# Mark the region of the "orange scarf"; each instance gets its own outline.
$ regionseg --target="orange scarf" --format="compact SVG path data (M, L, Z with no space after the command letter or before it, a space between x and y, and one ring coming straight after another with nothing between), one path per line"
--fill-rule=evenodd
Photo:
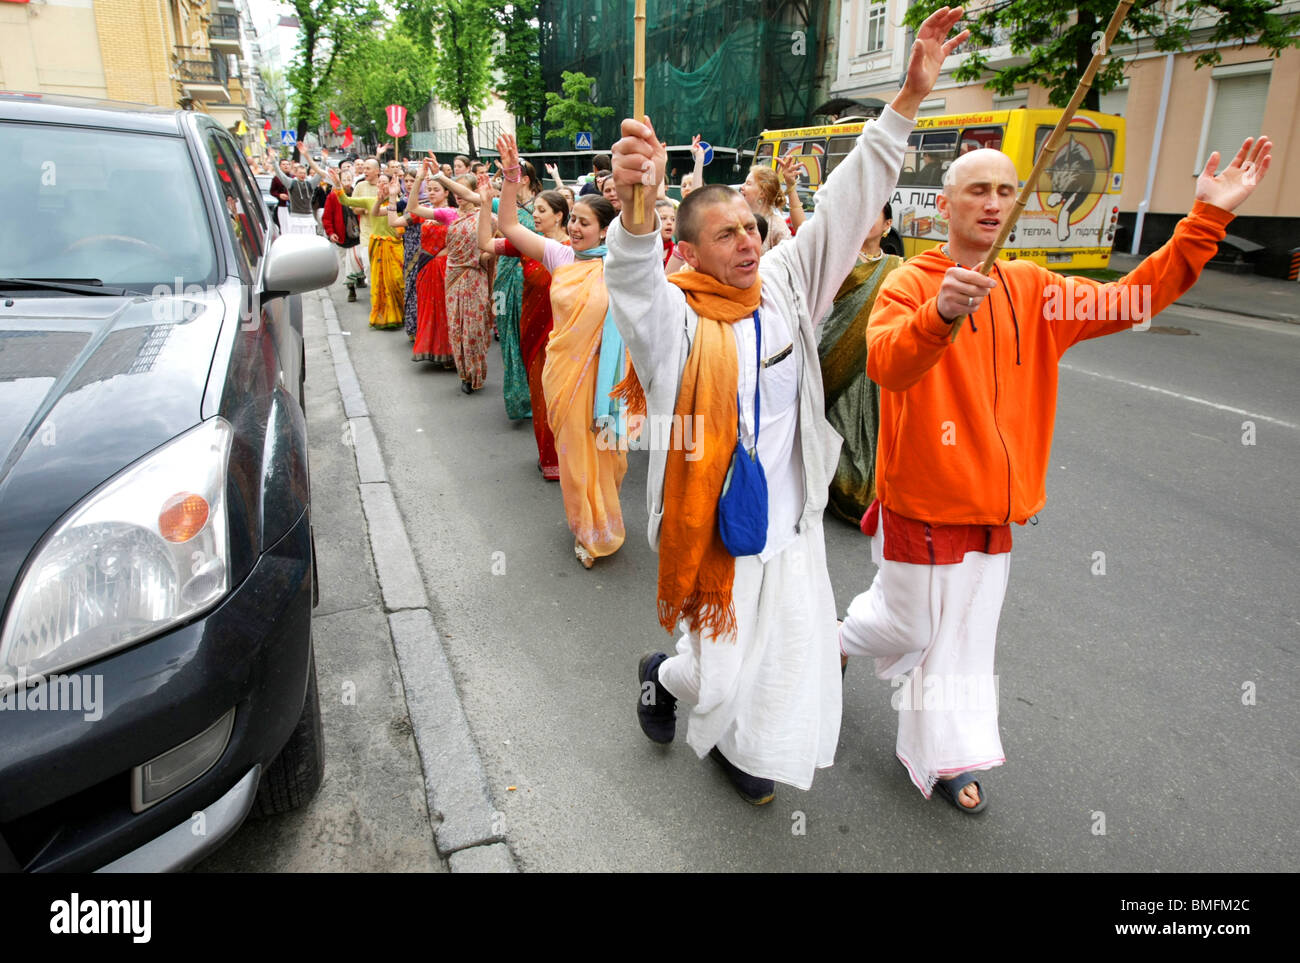
M697 634L711 628L714 639L734 633L737 626L732 592L736 560L727 552L717 528L717 506L736 441L738 417L737 402L738 364L734 338L728 336L727 326L752 315L762 300L760 280L747 289L732 288L701 272L678 272L667 279L684 290L688 304L700 316L697 331L683 374L676 404L671 444L666 463L663 497L665 508L660 534L657 604L659 622L670 634L682 618ZM644 410L644 394L633 370L614 392L629 402L629 411ZM695 427L696 460L688 460L681 431L689 418Z

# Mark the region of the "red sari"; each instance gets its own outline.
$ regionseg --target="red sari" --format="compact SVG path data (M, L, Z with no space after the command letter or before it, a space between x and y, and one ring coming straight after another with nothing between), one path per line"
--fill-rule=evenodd
M412 223L419 222L421 232L421 247L416 285L417 301L417 332L413 350L413 360L430 362L447 367L452 366L453 359L447 321L445 295L445 279L447 263L445 246L448 228L445 224L411 215Z
M546 359L547 344L553 325L550 291L551 275L540 261L522 257L524 282L520 327L521 353L527 373L533 416L534 430L539 453L539 461L544 479L559 481L559 464L554 437L546 418L547 409L542 384L542 374ZM519 256L513 246L507 240L505 253L510 256Z

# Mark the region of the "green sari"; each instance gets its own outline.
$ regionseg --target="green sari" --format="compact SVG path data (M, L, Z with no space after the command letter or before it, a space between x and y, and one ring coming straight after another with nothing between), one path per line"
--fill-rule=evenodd
M879 423L879 387L866 376L867 347L866 334L868 319L881 284L887 275L903 262L895 255L885 255L878 260L858 264L842 284L821 331L819 354L826 397L826 418L845 439L829 492L829 506L836 515L856 526L876 496L875 475L876 442Z
M527 373L520 346L520 319L523 295L523 272L521 259L502 256L497 261L493 300L502 355L504 400L508 419L517 420L532 418L531 401ZM536 230L532 215L528 208L518 208L518 222L530 230Z

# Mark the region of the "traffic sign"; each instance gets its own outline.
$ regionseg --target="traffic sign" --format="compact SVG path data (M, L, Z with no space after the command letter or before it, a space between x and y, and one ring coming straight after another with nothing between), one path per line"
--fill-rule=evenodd
M698 146L702 149L704 158L703 162L706 166L711 163L714 155L712 147L706 142L700 141Z
M575 149L582 150L588 150L592 149L592 135L590 131L578 132L575 136Z
M291 130L281 130L281 146L293 147L296 143L296 134Z

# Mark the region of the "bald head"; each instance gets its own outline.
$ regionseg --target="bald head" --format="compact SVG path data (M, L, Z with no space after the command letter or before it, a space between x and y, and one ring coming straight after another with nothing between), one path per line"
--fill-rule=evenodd
M976 182L988 184L995 193L1001 185L1009 183L1016 189L1018 177L1014 164L1007 155L997 149L983 148L963 154L950 164L942 179L944 195L951 196L955 190L969 183Z

